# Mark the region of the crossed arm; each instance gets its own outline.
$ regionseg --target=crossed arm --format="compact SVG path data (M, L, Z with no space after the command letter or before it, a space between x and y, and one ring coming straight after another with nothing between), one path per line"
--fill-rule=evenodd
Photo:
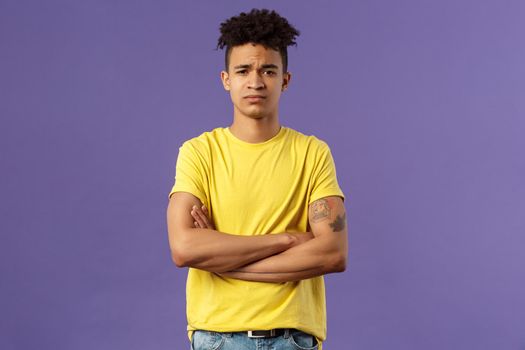
M325 197L312 202L309 207L309 225L312 232L296 233L288 232L258 236L238 236L216 231L205 207L201 207L198 199L189 193L177 192L172 195L168 209L168 230L173 260L180 267L185 266L197 268L213 272L221 276L252 281L269 282L282 282L295 281L335 272L345 271L348 251L346 215L342 199L336 196Z

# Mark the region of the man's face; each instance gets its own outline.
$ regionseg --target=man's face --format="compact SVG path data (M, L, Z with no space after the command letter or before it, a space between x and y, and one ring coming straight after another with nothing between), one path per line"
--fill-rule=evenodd
M228 72L224 71L221 72L221 78L225 89L230 92L231 97L234 107L234 115L239 115L250 118L257 119L268 117L276 117L278 113L278 105L281 93L287 86L291 77L290 73L283 74L283 70L281 54L275 50L267 48L259 44L248 43L243 45L233 47L230 54Z

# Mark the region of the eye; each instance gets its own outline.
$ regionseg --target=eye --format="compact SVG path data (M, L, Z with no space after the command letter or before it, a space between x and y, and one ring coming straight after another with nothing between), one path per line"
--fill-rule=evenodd
M268 75L274 75L277 73L273 71L266 71L264 72Z
M236 72L237 74L241 74L241 75L246 73L248 71L244 70L241 70Z

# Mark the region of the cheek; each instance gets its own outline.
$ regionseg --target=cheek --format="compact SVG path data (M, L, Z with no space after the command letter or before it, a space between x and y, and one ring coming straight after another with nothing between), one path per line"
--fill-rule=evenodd
M281 88L280 86L276 86L272 91L271 96L272 100L279 100L280 98L281 92Z
M240 93L241 88L237 82L233 81L230 84L230 94L233 96L238 96Z
M236 102L241 100L241 96L239 91L234 89L231 89L230 92L231 99Z
M229 92L232 102L236 105L238 105L240 102L241 104L242 96L240 90L233 87L232 86Z

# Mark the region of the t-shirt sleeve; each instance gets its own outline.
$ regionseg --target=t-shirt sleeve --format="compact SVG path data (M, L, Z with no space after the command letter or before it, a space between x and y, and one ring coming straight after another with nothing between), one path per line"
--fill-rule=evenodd
M321 198L328 196L340 196L344 202L345 196L340 188L337 180L335 163L334 161L329 147L326 143L322 142L322 146L317 155L316 160L316 164L313 175L313 183L310 195L309 204Z
M196 150L189 142L185 142L179 149L179 151L176 163L175 176L175 182L168 196L168 199L175 192L188 192L199 198L203 204L207 203L205 193L205 169L201 155Z

